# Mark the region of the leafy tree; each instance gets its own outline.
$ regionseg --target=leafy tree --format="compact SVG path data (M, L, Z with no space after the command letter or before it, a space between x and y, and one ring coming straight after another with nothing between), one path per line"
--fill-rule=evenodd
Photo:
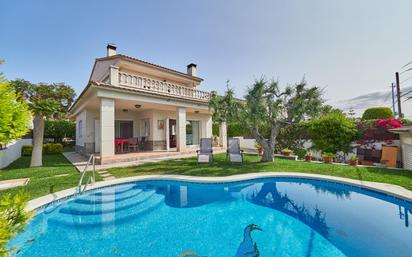
M0 74L0 140L0 147L3 145L20 138L25 135L28 131L29 127L30 115L27 104L19 99L13 89L5 79L1 72ZM0 59L0 64L2 62Z
M76 127L75 123L68 120L46 120L45 123L45 128L44 137L47 138L52 138L54 139L54 143L62 143L64 137L65 138L71 138L75 136L75 131Z
M332 113L312 120L306 123L309 129L309 135L312 140L314 144L314 148L323 152L328 153L335 153L339 151L346 153L352 150L351 143L359 138L359 132L357 128L356 124L354 120L347 117L343 114L339 113Z
M303 81L293 86L287 86L282 92L276 81L269 82L263 79L256 81L249 89L244 101L239 101L231 97L234 93L228 89L225 96L217 98L212 97L213 108L218 118L222 120L236 120L241 123L250 130L251 134L264 149L264 153L262 156L262 161L267 162L273 161L273 154L276 140L282 128L292 124L296 124L303 120L308 116L312 116L319 112L320 106L322 105L321 92L317 87L308 88L305 81Z
M0 256L10 256L10 249L7 248L7 243L13 238L20 232L24 229L24 227L33 214L33 212L26 212L25 208L30 198L27 192L20 191L14 195L9 194L5 194L1 197L0 202Z
M30 110L31 110L34 116L33 123L33 149L30 167L42 166L42 149L44 133L44 118L58 118L63 117L73 102L75 95L74 89L71 87L62 83L56 84L33 84L28 81L19 79L11 82L16 91L20 93L20 96L28 102Z
M362 120L382 119L393 118L394 116L393 112L392 111L389 107L373 107L365 110L362 116Z

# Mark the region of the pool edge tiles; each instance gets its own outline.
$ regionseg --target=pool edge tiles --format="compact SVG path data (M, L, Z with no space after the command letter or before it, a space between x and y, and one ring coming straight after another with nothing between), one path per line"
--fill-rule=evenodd
M364 181L353 179L315 174L287 172L267 172L265 173L252 173L221 177L208 177L176 175L150 175L127 177L106 181L98 182L88 187L86 192L107 187L135 182L153 180L158 180L162 181L167 180L180 182L203 183L223 183L238 182L262 178L298 178L309 179L332 182L366 189L404 200L412 203L412 191L397 185L376 182ZM39 210L58 202L64 201L76 195L76 191L77 187L74 187L47 195L31 200L26 208L27 211L35 210Z

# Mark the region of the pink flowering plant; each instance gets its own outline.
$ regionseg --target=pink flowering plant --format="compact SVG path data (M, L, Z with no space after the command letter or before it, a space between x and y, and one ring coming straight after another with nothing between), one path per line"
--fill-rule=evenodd
M357 124L357 128L359 129L361 136L357 143L361 145L363 148L370 149L374 150L375 146L375 143L379 142L383 142L386 144L392 144L394 139L396 135L388 131L390 129L399 128L403 126L402 121L394 118L387 118L385 119L381 119L365 121L362 121Z

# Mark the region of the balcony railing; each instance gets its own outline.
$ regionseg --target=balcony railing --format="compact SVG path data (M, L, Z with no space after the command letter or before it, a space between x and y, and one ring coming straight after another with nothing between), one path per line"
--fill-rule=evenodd
M119 72L119 85L128 87L146 92L153 93L166 96L171 96L179 98L183 98L187 99L207 102L210 98L210 93L171 83L153 79L141 76L128 74L129 73Z

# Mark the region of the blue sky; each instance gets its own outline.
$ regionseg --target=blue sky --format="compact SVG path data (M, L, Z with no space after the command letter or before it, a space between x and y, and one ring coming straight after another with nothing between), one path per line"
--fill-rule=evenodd
M205 90L217 90L222 93L227 79L240 97L244 94L246 87L262 76L278 79L282 85L298 82L304 76L310 84L325 87L325 97L332 101L349 98L374 91L388 90L396 71L404 64L412 60L412 1L354 0L336 1L324 0L298 1L294 0L246 1L242 0L182 1L35 1L8 1L0 2L0 57L7 61L1 68L9 79L22 78L35 82L65 82L73 86L79 94L86 84L95 58L104 56L107 42L115 42L118 47L118 52L185 72L187 63L194 62L198 64L199 76L205 79L201 87ZM404 83L405 87L412 84L412 79ZM412 75L405 75L402 79Z

